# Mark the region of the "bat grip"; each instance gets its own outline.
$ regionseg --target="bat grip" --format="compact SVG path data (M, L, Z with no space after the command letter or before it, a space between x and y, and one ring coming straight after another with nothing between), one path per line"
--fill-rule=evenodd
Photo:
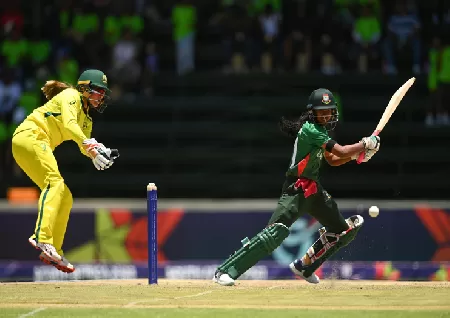
M358 159L356 160L358 164L362 163L362 162L364 158L365 151L362 151L359 155ZM372 136L376 136L379 135L380 131L379 130L375 130L372 134Z

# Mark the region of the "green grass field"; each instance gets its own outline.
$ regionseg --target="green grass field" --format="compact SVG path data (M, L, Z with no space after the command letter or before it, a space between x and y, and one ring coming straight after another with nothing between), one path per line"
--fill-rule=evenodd
M2 283L0 287L0 317L225 317L229 318L248 317L306 317L310 318L321 317L345 318L364 317L450 317L450 282L399 282L377 281L323 281L318 285L312 285L300 280L272 281L239 281L235 287L223 287L204 280L161 280L157 286L148 286L145 280L117 281L85 281L34 283Z

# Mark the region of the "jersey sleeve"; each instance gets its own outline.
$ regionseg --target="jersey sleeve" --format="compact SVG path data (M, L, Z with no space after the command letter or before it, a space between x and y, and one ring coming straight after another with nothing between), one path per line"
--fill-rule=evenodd
M80 98L78 92L74 91L70 89L67 89L60 94L59 94L61 109L61 117L64 129L70 134L72 140L76 142L80 146L84 140L88 138L86 136L83 132L77 122L77 114L80 110L81 104Z
M89 124L87 128L83 130L85 135L87 139L89 139L91 138L92 128L92 124ZM82 154L90 158L91 158L90 156L82 146L81 142L80 144L78 144L78 145Z
M328 134L324 131L319 130L316 126L310 123L305 123L299 133L305 142L306 142L311 145L319 148L321 147L327 142L331 139Z

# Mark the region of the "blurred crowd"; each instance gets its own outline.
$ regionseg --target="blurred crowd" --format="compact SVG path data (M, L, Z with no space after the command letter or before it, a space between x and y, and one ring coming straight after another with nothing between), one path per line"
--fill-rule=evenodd
M427 75L430 94L430 102L425 123L429 126L449 125L447 96L450 91L450 1L440 0L417 1L413 0L194 0L46 0L24 1L17 0L13 2L2 1L0 5L0 148L9 149L7 141L17 124L29 113L44 101L39 89L47 79L58 79L74 85L80 71L90 67L102 69L109 76L114 97L128 91L152 96L154 77L160 72L175 72L181 76L196 71L212 70L227 73L270 72L319 72L328 75L350 72L356 73L379 72L392 75L402 72ZM0 163L5 163L3 154Z

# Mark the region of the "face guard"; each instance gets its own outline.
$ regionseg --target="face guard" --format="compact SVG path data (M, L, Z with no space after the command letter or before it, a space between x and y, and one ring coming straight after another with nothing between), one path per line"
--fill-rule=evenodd
M313 108L310 113L310 119L315 123L323 126L328 130L326 131L330 131L334 130L336 126L339 119L338 117L339 117L338 111L336 106L332 107L323 106L319 106L317 107L313 107ZM323 109L329 109L331 110L331 114L323 115L317 115L316 110L321 110ZM323 121L325 120L319 120L329 117L330 115L330 117L324 125Z
M86 85L78 85L78 89L87 100L90 108L96 109L99 113L103 113L107 106L110 100L109 91L110 90L90 84ZM96 102L97 106L93 106L95 105L91 102Z
M324 88L320 88L313 91L310 96L308 101L307 108L309 112L309 119L315 123L324 126L329 132L335 128L338 121L338 112L337 105L336 101L332 92ZM331 112L325 115L317 114L322 110L330 110ZM326 123L323 121L326 120Z

